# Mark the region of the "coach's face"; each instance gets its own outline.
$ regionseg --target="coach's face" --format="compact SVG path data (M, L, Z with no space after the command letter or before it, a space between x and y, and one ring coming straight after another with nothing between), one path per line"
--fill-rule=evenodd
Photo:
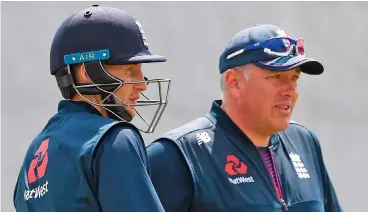
M144 81L144 76L141 69L141 64L133 64L131 65L104 65L105 69L113 76L123 81L123 82L127 82ZM140 92L147 90L147 85L144 83L136 83L134 84L125 84L114 93L118 99L115 98L115 101L120 104L122 103L119 100L126 104L130 104L134 105L140 97ZM135 116L134 106L125 106L126 111L133 117Z
M243 83L239 83L241 92L240 96L241 108L251 121L256 124L256 128L263 130L263 132L272 134L285 129L288 127L291 115L298 97L298 81L301 69L297 68L287 71L281 72L277 72L266 70L252 64L247 67L251 69L246 80L246 77Z

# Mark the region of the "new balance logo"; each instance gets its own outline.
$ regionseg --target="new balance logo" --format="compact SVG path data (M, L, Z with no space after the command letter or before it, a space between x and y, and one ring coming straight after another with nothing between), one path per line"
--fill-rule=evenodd
M292 161L294 168L295 169L297 174L299 178L304 179L310 178L310 176L307 170L302 162L302 161L299 155L298 154L290 153L289 155Z
M197 133L196 136L198 145L200 145L204 143L207 143L211 141L211 138L207 132L200 132L202 133Z

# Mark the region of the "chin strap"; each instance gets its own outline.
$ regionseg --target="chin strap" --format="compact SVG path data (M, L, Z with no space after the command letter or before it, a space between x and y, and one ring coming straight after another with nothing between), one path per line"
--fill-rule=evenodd
M131 122L133 118L123 107L118 107L110 106L112 107L105 106L101 107L105 109L107 113L109 118L120 121L121 121L122 118L124 120L122 121ZM108 104L112 104L116 103L113 96L111 95L103 102ZM107 95L105 94L101 96L103 97L103 99L107 97Z
M84 63L85 69L88 76L94 84L99 86L95 86L89 87L88 84L77 84L78 88L77 89L80 94L85 95L92 95L101 94L102 99L106 99L102 102L105 104L116 104L114 96L106 92L114 92L123 82L109 74L105 71L100 61L94 61L90 62ZM120 121L124 121L129 122L134 118L121 106L101 106L107 113L109 118Z

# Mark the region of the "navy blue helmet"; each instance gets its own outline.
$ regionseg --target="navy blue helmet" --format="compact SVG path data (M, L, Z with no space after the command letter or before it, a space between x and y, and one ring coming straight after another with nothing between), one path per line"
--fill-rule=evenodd
M135 110L149 128L146 130L141 130L148 133L153 132L166 106L169 91L170 79L149 79L145 78L145 81L125 82L112 76L104 69L103 64L114 65L165 62L166 58L159 55L152 54L149 49L142 25L134 18L123 10L115 8L103 6L94 5L67 17L58 29L53 39L50 52L50 70L52 75L55 75L58 85L65 99L70 99L76 94L78 94L91 104L103 107L108 112L109 117L117 120L130 122L133 118L125 111L124 106L130 106L130 104L126 103L120 99L113 93L126 84L139 83L144 83L152 85L156 84L159 88L159 96L158 100L153 100L142 93L147 100L139 101L132 106L158 106L155 114L150 123L146 120ZM76 64L83 64L92 84L78 84L73 80L72 67ZM84 95L101 94L103 100L101 103L93 102L84 97ZM166 93L161 92L163 84L167 86Z

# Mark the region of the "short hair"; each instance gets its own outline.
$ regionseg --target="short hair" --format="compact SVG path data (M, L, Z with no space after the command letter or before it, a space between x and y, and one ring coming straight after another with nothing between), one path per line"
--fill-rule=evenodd
M249 78L250 70L252 69L247 68L247 65L240 65L242 66L238 66L231 69L233 69L237 71L240 71L245 70L244 72L244 76L247 81ZM222 74L221 72L220 85L220 89L222 93L226 90L227 87L225 77L225 73L227 72L223 72Z

